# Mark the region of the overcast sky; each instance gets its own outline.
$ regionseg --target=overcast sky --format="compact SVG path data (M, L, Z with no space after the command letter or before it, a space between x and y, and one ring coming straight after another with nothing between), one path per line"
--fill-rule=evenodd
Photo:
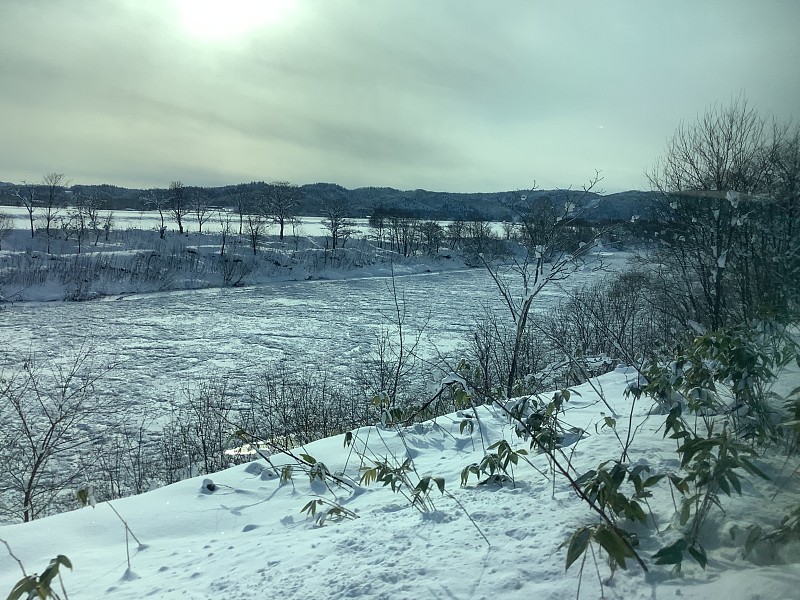
M189 185L222 185L247 181L335 182L347 187L384 186L451 191L494 191L527 188L535 181L543 188L580 186L600 169L605 192L647 188L645 173L682 119L691 121L713 101L727 102L741 93L762 112L784 119L800 118L800 1L663 1L309 0L0 0L0 181L40 180L46 172L63 172L74 183L104 183L140 187L165 186L178 179Z

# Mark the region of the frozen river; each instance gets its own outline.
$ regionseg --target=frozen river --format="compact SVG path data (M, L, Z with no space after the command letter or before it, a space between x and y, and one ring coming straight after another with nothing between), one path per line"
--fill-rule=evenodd
M185 385L218 374L242 379L260 372L267 363L285 361L290 368L310 367L343 374L367 357L382 326L392 328L395 317L390 278L364 278L344 280L283 282L251 287L154 293L82 303L54 302L0 306L0 344L14 359L30 355L71 356L83 346L99 356L114 356L123 364L104 379L104 391L116 395L124 405L146 405L171 402ZM487 305L503 311L496 288L484 269L396 277L399 298L406 311L405 331L412 336L424 328L424 352L433 357L437 349L448 352L461 343ZM561 292L554 287L539 299L540 308L557 300ZM587 275L577 274L573 282L587 281Z

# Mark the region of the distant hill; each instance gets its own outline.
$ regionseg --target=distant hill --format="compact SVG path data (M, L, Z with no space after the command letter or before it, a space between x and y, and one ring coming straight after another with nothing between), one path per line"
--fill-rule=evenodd
M349 189L333 183L315 183L299 186L302 193L296 211L299 216L319 215L327 201L340 200L350 206L350 217L366 217L379 209L389 212L400 213L419 218L445 220L481 218L497 221L512 220L512 212L509 207L512 202L521 192L510 191L489 193L466 193L434 192L421 189L402 190L386 187L368 187ZM659 197L657 193L632 190L603 196L592 192L580 196L588 219L595 221L629 221L634 214L643 219L652 218ZM109 207L118 210L141 210L148 195L155 193L165 193L166 189L146 190L102 184L98 185L76 185L69 189L74 193L83 193L103 198ZM268 184L264 182L247 183L206 189L209 202L216 206L235 206L237 196L253 197L267 193ZM575 202L579 194L569 190L536 190L530 193L537 197L547 198L558 207L569 201ZM16 204L12 191L16 184L0 182L0 203Z
M613 222L628 221L635 215L643 220L651 220L656 218L656 211L663 201L661 194L657 192L631 190L602 196L599 204L587 211L588 218L592 220Z

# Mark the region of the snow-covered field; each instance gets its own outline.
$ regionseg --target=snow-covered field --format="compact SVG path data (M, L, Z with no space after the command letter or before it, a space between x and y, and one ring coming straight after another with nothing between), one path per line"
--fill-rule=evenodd
M113 227L118 230L157 230L160 225L160 218L157 211L115 210L117 211L101 210L97 212L102 222L111 214ZM308 236L325 236L324 217L310 216L300 218L298 234ZM13 219L14 227L22 229L29 227L29 215L25 207L9 206L0 206L0 213L5 213ZM219 215L230 217L233 224L238 227L238 215L223 210L211 213L211 217L203 224L203 231L209 233L219 233L222 228L221 220ZM357 234L364 234L369 230L368 219L351 219L353 227ZM185 218L185 230L197 232L198 222L190 215ZM175 224L166 214L168 228L174 228ZM39 218L39 209L34 212L34 220ZM68 211L64 210L58 214L65 216ZM287 231L292 229L288 226Z
M465 488L459 486L462 469L484 457L484 446L506 438L513 448L526 448L497 408L479 408L482 435L460 431L461 417L453 415L410 427L401 437L394 431L370 427L357 430L352 447L345 447L343 436L317 441L302 449L345 479L359 480L359 467L383 459L398 463L413 458L412 484L425 476L443 477L452 499L432 490L433 507L420 512L398 493L379 484L329 488L295 468L292 480L282 484L263 459L112 503L142 545L130 538L130 571L126 559L125 527L107 504L0 529L0 533L29 572L42 572L50 558L63 553L73 562L73 572L62 568L64 585L71 599L174 598L442 598L563 599L579 597L636 600L671 599L790 600L798 597L800 562L775 566L759 564L758 552L748 560L731 540L730 529L756 520L773 525L784 507L798 495L797 478L787 477L798 464L758 462L773 480L743 483L743 496L723 499L724 512L712 513L703 538L709 561L705 571L687 559L679 576L650 559L655 551L677 538L672 501L667 484L657 486L649 505L658 530L641 528L639 551L651 570L645 574L633 562L610 578L604 560L596 553L597 567L590 553L580 576L580 561L564 572L565 550L558 547L577 527L597 520L560 477L552 478L544 455L529 456L536 470L522 461L512 470L517 483L477 485L474 476ZM608 410L590 386L579 386L568 403L565 419L588 434L567 450L578 474L620 454L620 444L611 430L596 428ZM632 427L637 431L631 454L655 474L677 469L673 440L662 440L663 416L649 416L651 403L642 399L633 409ZM636 377L629 369L619 368L596 381L617 414L627 415L632 403L622 392ZM321 527L300 510L311 500L326 498L355 514L355 519L337 520L330 516ZM0 590L8 590L22 576L16 562L0 551ZM276 454L271 463L279 469L292 460ZM619 419L618 431L624 438L628 419Z
M140 211L130 210L116 211L100 210L98 213L102 221L111 214L114 229L120 229L157 230L160 225L160 217L156 211ZM305 216L299 218L299 222L295 230L298 235L311 236L326 236L325 220L322 216ZM203 226L203 232L219 233L222 228L222 218L229 216L232 223L238 227L238 215L229 211L223 210L214 213ZM24 229L29 226L29 215L24 207L8 206L0 206L0 213L8 214L14 220L14 227ZM356 235L365 235L369 233L369 219L359 218L354 218L349 220ZM187 231L197 231L198 227L196 220L190 215L186 218L185 227ZM498 235L502 233L502 223L492 223L492 229ZM174 229L174 223L168 217L167 226ZM446 227L451 221L444 220L439 223ZM287 225L287 232L291 232L291 227ZM34 218L37 219L38 213L34 211Z

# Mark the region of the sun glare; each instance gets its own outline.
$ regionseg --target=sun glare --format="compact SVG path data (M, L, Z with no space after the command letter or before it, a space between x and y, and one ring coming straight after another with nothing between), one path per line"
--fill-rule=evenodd
M181 16L183 26L192 36L208 40L225 40L245 35L264 26L272 24L280 20L291 3L291 0L176 0Z

